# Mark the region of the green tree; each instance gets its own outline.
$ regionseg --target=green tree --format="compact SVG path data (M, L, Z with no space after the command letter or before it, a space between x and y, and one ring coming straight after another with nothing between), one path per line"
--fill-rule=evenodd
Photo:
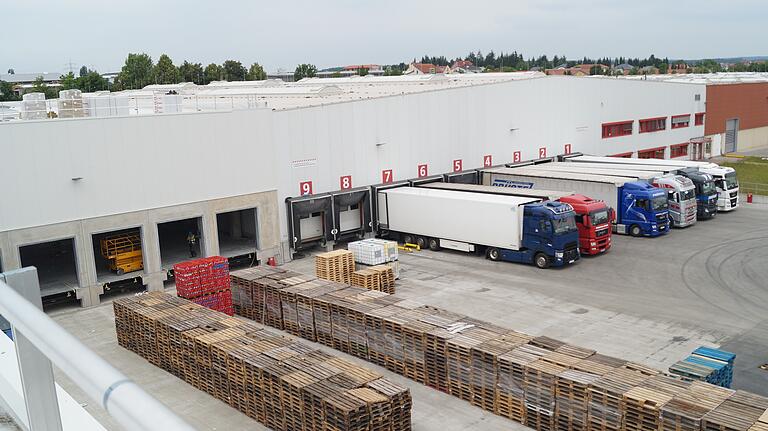
M246 79L250 81L259 80L264 80L268 77L262 66L258 63L253 63L250 67L246 76Z
M667 63L660 63L658 67L659 68L659 72L660 74L664 74L668 73L669 68L669 64Z
M133 53L129 53L127 58L117 78L120 89L140 89L154 82L153 71L153 62L150 56L144 53L139 54Z
M155 82L159 84L174 84L179 82L179 70L173 63L169 56L165 54L162 54L159 59L153 70Z
M58 92L54 87L49 87L46 85L42 76L38 76L33 82L33 86L29 92L45 93L45 99L52 99L58 97Z
M294 81L298 81L306 77L314 77L317 72L317 67L311 64L301 64L296 67L294 74Z
M360 76L364 76L368 75L370 69L363 67L357 70L358 75Z
M87 92L91 92L107 90L109 89L109 83L107 79L101 76L97 71L89 70L86 75L77 79L77 87L82 91Z
M384 72L384 76L399 76L403 74L403 72L401 68L394 66L390 66L392 67L387 67Z
M87 75L89 71L87 67L84 64L79 70L79 77L83 77Z
M203 68L201 63L191 63L185 60L179 68L180 77L183 82L193 82L196 84L203 84L204 80L204 73Z
M204 85L214 81L218 81L223 79L223 69L218 64L212 63L205 67L204 74Z
M245 80L246 75L247 71L245 67L238 61L232 60L228 60L224 62L223 67L224 79L227 81L241 81Z
M0 80L0 101L15 101L20 100L20 97L15 94L14 90L14 86L12 83Z
M66 90L78 88L78 78L75 77L74 73L70 71L70 72L65 75L60 76L61 90Z

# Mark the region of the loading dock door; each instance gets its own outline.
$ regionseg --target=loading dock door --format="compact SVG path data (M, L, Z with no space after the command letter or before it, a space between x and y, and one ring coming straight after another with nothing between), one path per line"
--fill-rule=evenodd
M725 144L725 153L731 153L736 151L737 147L737 140L739 125L739 119L730 119L726 121Z
M365 232L372 231L371 214L370 189L365 187L346 191L338 192L333 193L334 223L334 239L338 240L344 237L355 235L362 236Z
M445 182L450 183L475 184L478 184L478 179L479 175L477 170L470 171L457 173L445 174Z
M320 195L286 198L289 232L292 248L298 250L315 243L323 244L327 241L335 239L332 233L334 228L332 212L333 210L332 195Z

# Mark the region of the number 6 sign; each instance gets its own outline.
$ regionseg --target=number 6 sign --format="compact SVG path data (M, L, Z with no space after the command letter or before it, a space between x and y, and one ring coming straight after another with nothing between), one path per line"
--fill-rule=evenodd
M426 164L420 164L419 166L418 164L417 175L419 178L426 177L428 174L428 165Z
M312 195L313 193L313 188L312 181L305 181L299 183L300 189L300 195L303 196L308 195Z

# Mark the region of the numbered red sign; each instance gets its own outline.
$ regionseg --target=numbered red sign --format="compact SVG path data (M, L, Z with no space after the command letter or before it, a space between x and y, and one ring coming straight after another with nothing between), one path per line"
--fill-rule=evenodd
M393 173L392 169L388 169L386 170L382 170L382 183L391 183L393 180Z
M305 181L299 183L300 189L300 195L303 196L308 195L312 195L313 193L313 186L312 181Z
M419 164L417 168L417 176L420 178L428 176L428 165L426 164Z
M455 159L457 160L453 160L453 172L459 172L463 170L463 164L462 159Z
M490 155L485 155L483 158L483 166L486 167L491 167L492 165L492 156Z
M540 148L539 149L539 158L546 158L546 147L542 147Z
M521 161L521 152L519 151L515 151L513 154L513 162L515 162L516 163Z
M571 144L570 143L566 143L565 145L564 143L564 153L567 154L571 154L572 148Z
M341 176L340 179L340 190L344 190L352 188L352 177L351 175L347 175L345 176Z

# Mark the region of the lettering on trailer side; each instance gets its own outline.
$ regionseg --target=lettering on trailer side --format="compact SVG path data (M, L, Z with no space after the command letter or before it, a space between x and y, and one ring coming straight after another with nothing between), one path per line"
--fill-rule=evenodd
M506 187L511 188L532 189L534 185L532 182L526 182L503 179L497 178L492 181L492 186Z

